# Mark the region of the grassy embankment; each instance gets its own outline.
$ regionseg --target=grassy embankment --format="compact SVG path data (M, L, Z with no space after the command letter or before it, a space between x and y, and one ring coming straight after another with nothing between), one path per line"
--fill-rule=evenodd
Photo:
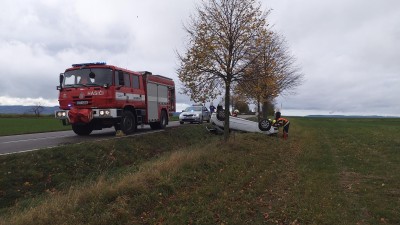
M400 138L400 119L323 119L291 118L290 137L288 141L259 134L235 134L227 144L223 143L220 138L205 133L203 126L183 126L152 135L76 145L30 153L0 157L0 196L3 209L0 213L0 224L181 224L347 224L400 224Z

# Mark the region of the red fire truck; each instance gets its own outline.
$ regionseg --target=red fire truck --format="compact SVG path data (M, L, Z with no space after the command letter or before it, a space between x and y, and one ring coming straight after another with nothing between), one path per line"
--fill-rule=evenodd
M121 130L126 134L130 134L136 131L138 125L149 124L152 129L163 129L168 123L170 113L175 112L176 105L175 98L175 85L173 79L158 75L154 75L150 72L136 72L125 69L104 63L83 63L79 64L74 64L63 73L60 74L60 84L57 88L59 91L59 110L55 112L55 117L62 120L63 124L67 125L71 124L74 132L78 135L88 135L94 130L98 130L114 126L116 130Z

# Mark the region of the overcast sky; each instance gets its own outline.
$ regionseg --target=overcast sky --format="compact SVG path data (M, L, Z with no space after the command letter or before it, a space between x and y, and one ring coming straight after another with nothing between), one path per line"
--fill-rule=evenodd
M194 8L196 1L182 0L112 0L2 0L0 4L3 10L0 17L0 105L30 105L40 102L46 105L57 105L57 94L58 74L75 63L100 61L137 71L145 70L171 77L180 86L176 73L178 62L174 51L183 49L185 38L183 28ZM277 99L278 106L288 115L327 114L400 115L400 0L323 0L261 0L264 10L272 9L269 19L273 29L284 36L304 75L305 82L295 90L295 94L288 94ZM183 95L178 95L178 110L190 103L189 98Z

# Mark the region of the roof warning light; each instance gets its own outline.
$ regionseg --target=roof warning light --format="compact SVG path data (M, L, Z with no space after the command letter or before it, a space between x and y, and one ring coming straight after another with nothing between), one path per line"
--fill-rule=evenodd
M81 67L85 66L98 65L106 65L106 62L94 62L92 63L86 63L72 64L72 67Z

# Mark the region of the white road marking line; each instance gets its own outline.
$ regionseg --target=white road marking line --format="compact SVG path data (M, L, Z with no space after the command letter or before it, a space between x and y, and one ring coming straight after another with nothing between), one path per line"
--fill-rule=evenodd
M52 137L36 138L31 139L27 139L12 141L5 142L1 142L1 144L19 143L20 142L35 141L49 139L53 139L66 137L70 137L72 135L63 135L65 136Z

